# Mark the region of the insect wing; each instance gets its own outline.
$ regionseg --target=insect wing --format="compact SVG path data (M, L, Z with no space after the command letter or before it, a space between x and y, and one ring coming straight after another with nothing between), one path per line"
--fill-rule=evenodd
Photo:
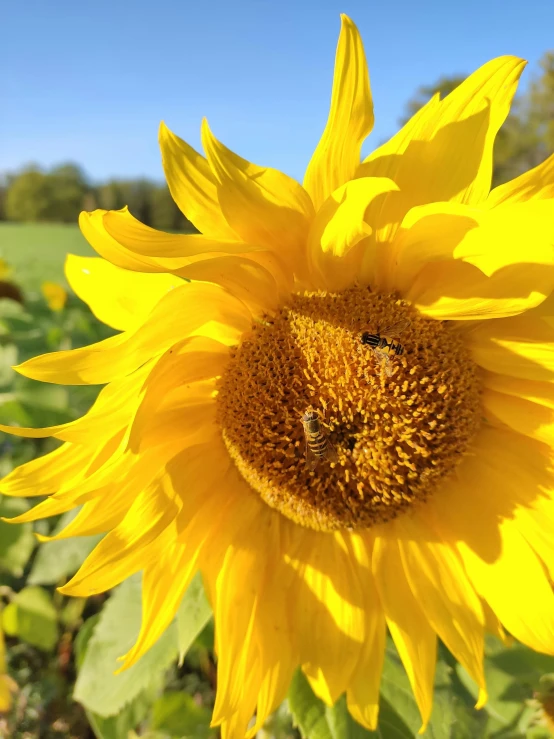
M380 330L379 334L384 336L395 337L399 335L408 328L411 323L410 319L404 319L385 327Z
M310 447L308 443L307 437L306 436L305 455L305 467L311 471L315 470L321 458L318 458Z
M386 375L389 377L392 375L392 368L390 358L388 353L377 349L372 349L375 360L380 365L380 369L384 369Z
M335 448L327 438L327 447L325 456L329 463L333 463L338 464L338 456Z

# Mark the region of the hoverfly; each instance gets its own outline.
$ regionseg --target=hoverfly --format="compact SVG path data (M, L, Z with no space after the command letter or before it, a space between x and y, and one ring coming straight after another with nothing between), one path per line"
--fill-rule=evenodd
M408 319L404 319L378 330L376 334L369 331L364 332L361 337L361 343L370 347L376 360L378 361L388 377L392 376L392 369L390 359L390 354L401 355L404 351L404 347L398 340L395 344L394 340L412 323Z
M331 462L336 462L337 458L336 451L328 439L320 419L320 412L316 410L310 405L301 417L305 438L306 467L311 470L315 469L319 461L326 457Z

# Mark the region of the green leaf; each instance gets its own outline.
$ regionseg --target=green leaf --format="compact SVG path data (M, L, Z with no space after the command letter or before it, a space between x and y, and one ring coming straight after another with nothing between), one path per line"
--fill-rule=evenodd
M130 705L124 707L122 711L115 717L104 718L88 710L84 710L90 725L97 739L126 739L131 731L144 719L148 712L149 706L142 703L139 699L135 699Z
M187 652L195 640L204 628L212 615L212 611L205 594L201 574L197 573L191 582L180 605L177 616L179 658L179 665L181 665Z
M528 735L528 726L534 710L526 703L533 695L534 691L540 687L541 676L554 671L554 657L537 653L521 645L509 647L497 647L494 653L485 660L485 675L489 698L481 712L487 717L486 737L524 737ZM461 681L475 699L477 695L477 689L463 668L458 665L456 671Z
M12 367L18 363L18 351L15 344L9 344L2 346L0 344L0 386L7 386L12 382L16 375Z
M102 537L102 534L84 537L76 537L43 543L39 548L30 573L28 579L29 584L57 584L77 571L85 559ZM78 513L77 508L62 515L53 533L58 533L69 524Z
M36 540L33 534L32 523L12 524L0 521L0 571L6 571L17 577L21 577L25 566L36 544ZM0 496L0 516L10 518L14 517L28 510L29 504L23 499Z
M309 739L365 739L371 737L378 739L415 739L421 726L421 719L409 681L393 643L389 638L386 650L386 656L381 679L379 722L376 732L369 731L358 725L348 713L344 696L330 709L313 694L308 682L299 670L294 677L289 694L289 705L303 736ZM438 659L437 664L432 717L424 735L428 739L477 739L483 736L485 718L474 709L471 697L464 688L455 680L456 676L452 669L443 659Z
M139 633L141 620L141 578L134 575L116 589L105 605L88 643L84 659L75 684L74 698L88 709L105 718L116 715L145 689L160 679L160 674L176 659L178 652L176 622L172 623L155 645L134 665L118 675L113 674L120 666L118 659L132 647Z
M439 653L436 666L432 715L424 735L428 739L477 739L483 735L484 719L483 715L474 709L474 702L463 685L458 682L453 668L446 663ZM421 717L407 676L393 642L389 637L387 642L385 662L381 682L381 702L379 728L383 737L388 737L384 724L386 713L386 722L393 723L400 716L406 730L411 732L410 736L416 737L421 726ZM383 700L387 703L393 713L383 711ZM390 733L390 738L395 737L396 733Z
M95 734L98 739L118 739L129 736L135 727L146 718L162 686L161 680L152 680L152 685L146 690L141 693L129 704L124 707L116 716L105 718L89 710L85 710L89 722ZM96 614L84 622L78 633L74 643L76 656L76 663L79 671L82 667L91 638L102 614Z
M100 618L101 613L96 613L96 614L87 619L82 625L75 638L74 645L76 657L76 661L77 669L80 670L84 661L88 644L94 632L94 629Z
M291 683L288 698L289 706L295 722L303 736L307 739L368 739L372 737L379 737L378 733L368 731L355 722L347 711L346 701L343 695L333 707L326 706L320 699L316 697L301 670L297 670Z
M41 587L27 587L17 594L12 601L4 608L2 616L2 622L5 632L12 636L16 636L23 641L46 651L52 651L56 645L58 637L57 616L50 594Z
M208 737L214 733L210 728L211 713L207 708L197 705L192 696L184 692L168 691L155 702L153 709L152 729L166 732L173 737L193 737L197 739Z

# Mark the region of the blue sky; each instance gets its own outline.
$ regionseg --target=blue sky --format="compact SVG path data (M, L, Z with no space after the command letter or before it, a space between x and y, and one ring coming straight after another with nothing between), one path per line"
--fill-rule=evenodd
M163 178L157 142L157 128L160 120L198 149L201 118L206 115L216 136L237 152L261 165L274 166L299 179L319 138L327 116L336 43L340 27L339 13L346 12L357 24L365 41L377 121L366 151L395 132L405 103L420 84L431 83L442 74L469 73L495 55L514 54L529 60L522 85L526 85L541 55L554 45L554 2L550 0L466 0L452 4L446 0L395 0L380 3L363 0L180 0L51 0L14 0L4 5L0 57L3 78L0 91L0 171L12 170L32 160L44 166L70 160L80 163L93 181L113 176Z

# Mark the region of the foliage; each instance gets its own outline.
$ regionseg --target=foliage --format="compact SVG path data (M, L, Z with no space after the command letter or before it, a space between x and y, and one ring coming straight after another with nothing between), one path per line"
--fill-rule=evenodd
M191 230L192 226L173 201L166 185L160 185L144 178L133 180L112 180L95 186L89 182L80 168L73 164L63 164L46 172L34 164L8 176L6 185L0 189L0 216L9 221L24 222L76 223L80 210L117 209L128 206L132 214L143 222L156 228L169 231Z

